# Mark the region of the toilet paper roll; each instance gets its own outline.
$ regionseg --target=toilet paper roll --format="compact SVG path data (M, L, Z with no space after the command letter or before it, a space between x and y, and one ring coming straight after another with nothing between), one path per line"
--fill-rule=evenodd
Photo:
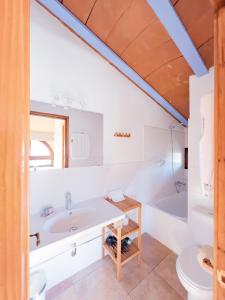
M197 259L201 267L206 271L210 273L214 272L213 271L214 262L213 251L213 247L212 247L208 245L205 245L200 248L199 249L197 256Z

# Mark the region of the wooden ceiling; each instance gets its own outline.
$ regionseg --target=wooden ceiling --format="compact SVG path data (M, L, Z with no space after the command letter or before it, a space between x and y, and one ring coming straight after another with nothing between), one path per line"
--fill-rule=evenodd
M189 66L179 50L171 39L167 32L154 13L146 0L61 0L62 4L78 18L122 59L132 68L187 119L189 116L189 86L188 79L192 72ZM173 0L172 2L178 15L183 23L192 40L203 60L208 68L213 65L213 8L209 0Z

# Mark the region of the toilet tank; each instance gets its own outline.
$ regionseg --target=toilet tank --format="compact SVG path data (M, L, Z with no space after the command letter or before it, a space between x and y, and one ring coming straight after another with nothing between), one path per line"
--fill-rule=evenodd
M213 226L214 220L213 211L210 209L205 207L199 206L197 206L192 209L191 218L191 227L192 235L196 244L201 246L202 245L209 245L213 246L214 234L214 224Z

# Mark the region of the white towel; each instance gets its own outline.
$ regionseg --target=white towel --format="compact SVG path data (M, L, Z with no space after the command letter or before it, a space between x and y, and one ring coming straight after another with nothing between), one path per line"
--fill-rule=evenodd
M200 151L199 155L200 157L200 173L202 189L204 196L206 197L210 196L210 193L212 189L213 177L212 179L213 174L214 162L214 150L213 145L214 145L213 141L214 137L213 132L213 123L214 125L213 113L214 109L213 104L213 94L206 94L201 100L200 109L202 126L201 130Z
M121 189L117 189L117 190L110 191L107 196L108 198L115 202L118 202L124 200L125 198Z

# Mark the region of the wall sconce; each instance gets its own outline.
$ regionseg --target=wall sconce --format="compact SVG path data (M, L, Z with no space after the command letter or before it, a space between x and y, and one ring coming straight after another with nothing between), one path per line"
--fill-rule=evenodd
M126 138L130 138L131 136L131 134L130 133L126 133L116 132L114 133L114 137Z

